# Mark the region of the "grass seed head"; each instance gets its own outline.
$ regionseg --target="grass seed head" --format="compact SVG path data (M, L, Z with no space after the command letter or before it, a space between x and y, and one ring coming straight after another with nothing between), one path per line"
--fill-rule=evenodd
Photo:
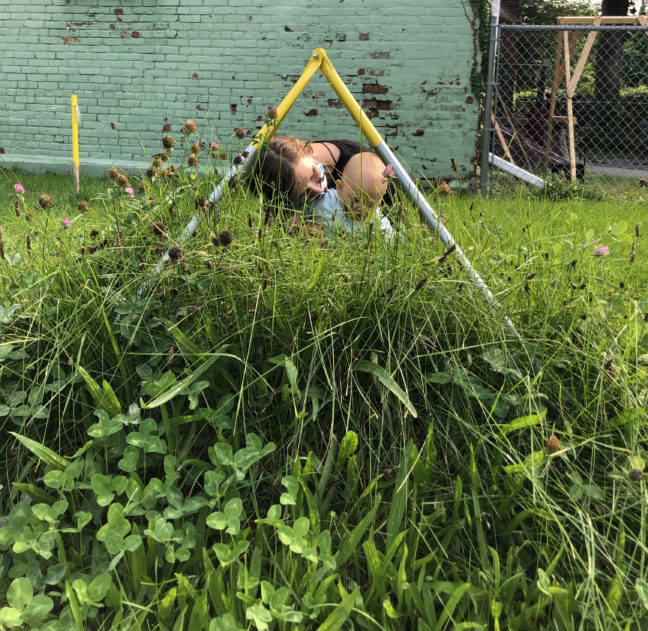
M193 120L189 119L184 123L184 128L185 132L189 134L194 133L197 131L197 126L196 124Z
M190 152L195 155L197 155L201 153L201 149L200 145L198 141L197 141L192 144L190 148Z
M439 186L437 190L438 194L443 197L452 195L452 190L450 186L447 182L443 181Z
M14 206L16 217L20 218L21 217L20 204L18 200L16 200Z
M229 230L224 230L219 234L219 239L220 245L224 247L228 247L232 243L233 239L233 233Z
M40 206L44 209L50 208L53 204L53 199L51 195L49 194L44 193L39 196L38 202Z
M121 186L127 186L129 183L129 179L125 174L119 173L116 179L118 185Z
M168 150L172 150L174 147L176 143L175 139L171 136L165 135L162 139L162 144L164 148Z
M187 162L190 167L194 167L199 165L199 161L197 156L193 153L190 153L188 157Z
M629 477L631 481L637 482L641 481L643 477L643 473L640 469L634 468L632 469L631 469L629 473Z
M247 135L244 129L242 128L237 128L234 130L234 134L235 134L237 138L242 139Z
M116 179L119 175L119 171L113 166L108 169L108 178L112 180Z
M78 210L81 212L87 212L89 209L89 205L87 201L83 200L80 200L78 204Z
M170 260L177 262L182 256L182 252L179 246L175 245L174 245L169 248L168 253Z
M152 225L153 231L156 236L167 236L168 234L168 230L165 225L159 222L154 222Z
M547 440L545 446L545 454L550 455L556 453L562 450L562 446L559 440L555 435L551 435Z

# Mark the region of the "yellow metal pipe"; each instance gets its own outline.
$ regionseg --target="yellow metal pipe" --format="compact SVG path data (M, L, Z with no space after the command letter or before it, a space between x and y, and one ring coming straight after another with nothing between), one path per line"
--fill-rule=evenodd
M384 141L380 135L337 73L331 62L328 58L324 49L319 48L313 51L313 56L317 55L322 59L321 66L321 70L363 134L367 139L373 148Z
M73 156L73 163L74 185L77 192L79 191L79 150L78 127L78 114L77 95L72 93L71 98L72 120L72 134Z
M320 67L325 56L313 54L297 81L281 102L277 108L277 119L264 125L251 142L252 145L257 146L270 140L289 111L312 77Z

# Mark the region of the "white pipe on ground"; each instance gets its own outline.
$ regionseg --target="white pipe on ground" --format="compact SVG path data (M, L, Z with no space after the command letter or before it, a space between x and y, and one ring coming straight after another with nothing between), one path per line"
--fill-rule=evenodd
M525 170L489 152L489 163L494 166L495 166L519 179L539 188L544 188L545 184L544 180Z

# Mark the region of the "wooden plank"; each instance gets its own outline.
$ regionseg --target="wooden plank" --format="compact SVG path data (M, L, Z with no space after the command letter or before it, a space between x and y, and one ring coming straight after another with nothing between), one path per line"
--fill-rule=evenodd
M572 97L568 91L566 96L568 132L570 172L570 180L573 182L576 178L576 169L575 146L573 118L573 102ZM566 85L570 86L571 76L571 69L570 48L568 40L569 36L566 30L563 34L565 53L564 59L565 63L565 75Z
M529 157L523 134L521 134L516 122L504 100L498 92L500 104L511 127L514 132L514 139L516 139L522 151L523 157L528 169L532 171L533 165Z
M557 18L557 23L560 25L594 25L596 20L600 19L600 25L641 25L638 18L646 16L562 16Z
M553 119L556 123L564 123L568 122L568 117L566 116L554 116ZM574 118L572 119L574 124L577 124L578 121L576 117L572 117Z
M498 138L503 148L504 152L504 158L509 160L508 161L515 166L514 159L510 153L509 149L503 134L499 125L495 119L493 114L491 111L491 120L494 125L495 130Z
M638 20L640 25L643 26L648 27L648 16L644 15L639 15L641 16L636 16ZM646 34L648 37L648 31L647 29Z
M573 97L575 93L575 90L589 56L593 45L598 33L596 30L589 32L579 59L574 70L571 81L568 82L567 87L567 94ZM600 15L593 22L596 26L600 25Z
M564 74L561 63L562 58L563 38L559 34L557 42L555 58L554 71L551 94L545 151L544 167L544 171L548 172L549 155L553 132L553 125L557 95Z

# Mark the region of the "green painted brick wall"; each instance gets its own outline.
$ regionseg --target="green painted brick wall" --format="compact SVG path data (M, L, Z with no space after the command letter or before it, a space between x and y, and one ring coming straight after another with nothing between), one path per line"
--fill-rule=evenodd
M383 135L413 171L431 178L469 177L474 171L478 117L478 97L471 92L470 73L477 63L473 13L468 0L67 0L17 0L4 6L0 30L0 165L57 170L69 168L71 149L70 94L77 93L81 112L80 155L82 172L102 170L111 163L122 167L145 165L150 155L159 151L163 130L178 132L185 119L194 118L205 140L217 140L223 147L237 144L232 131L238 127L254 132L270 105L277 105L301 73L313 49L324 47L338 72ZM359 138L358 131L323 76L317 73L284 122L281 132L314 139L344 137ZM450 169L452 158L459 171Z

